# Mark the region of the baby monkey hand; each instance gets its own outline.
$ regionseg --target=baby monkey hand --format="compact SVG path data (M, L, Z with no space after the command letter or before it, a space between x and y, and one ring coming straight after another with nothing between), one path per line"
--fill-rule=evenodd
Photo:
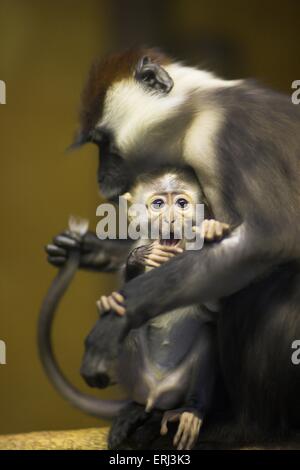
M174 422L179 421L179 426L174 438L173 443L174 447L177 447L177 450L191 450L197 442L200 430L202 424L202 420L199 413L196 409L192 408L180 408L172 410L166 411L163 416L161 424L161 429L160 431L161 435L166 435L168 432L168 428L167 426L168 422Z
M118 292L112 292L112 294L108 296L101 296L99 301L96 302L97 307L100 314L102 314L107 311L113 310L117 315L123 316L126 312L125 304L125 300L123 296Z
M151 244L145 247L144 260L144 265L146 266L155 268L158 267L169 260L173 257L183 252L183 249L177 246L167 245L163 245L158 242L160 241L156 241Z
M193 226L193 230L194 232L199 231L205 242L206 241L211 242L218 241L222 240L228 234L230 230L230 228L229 224L223 223L213 219L205 219L200 227Z
M184 252L180 247L161 245L156 241L148 245L139 247L132 251L132 252L128 259L127 265L132 266L136 265L139 266L158 267L176 255ZM108 296L101 296L99 301L96 302L97 307L100 314L112 310L117 314L121 316L125 315L126 312L125 301L124 297L118 292L113 292Z

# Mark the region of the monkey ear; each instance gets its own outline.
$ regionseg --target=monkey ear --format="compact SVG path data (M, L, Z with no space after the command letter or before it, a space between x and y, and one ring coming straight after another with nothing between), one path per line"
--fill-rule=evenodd
M141 58L136 67L134 76L136 80L142 84L147 88L152 90L156 90L164 94L168 94L174 86L174 83L172 79L165 69L158 64L153 62L147 55Z

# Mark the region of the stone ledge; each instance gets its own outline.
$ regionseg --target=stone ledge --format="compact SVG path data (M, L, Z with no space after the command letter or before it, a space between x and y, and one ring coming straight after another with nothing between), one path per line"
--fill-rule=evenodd
M93 428L76 430L58 431L53 431L33 432L21 434L0 435L0 450L107 450L107 437L109 428L105 428Z
M33 432L21 434L0 435L0 450L107 450L107 439L109 428L106 427L102 428L92 428L75 430L57 431L51 431ZM291 450L300 449L300 434L297 439L276 444L244 446L231 448L233 449L248 450ZM150 445L148 449L171 449L169 441L166 441L161 437ZM211 444L211 449L220 449L224 448L228 449L231 447ZM197 448L202 449L201 445Z

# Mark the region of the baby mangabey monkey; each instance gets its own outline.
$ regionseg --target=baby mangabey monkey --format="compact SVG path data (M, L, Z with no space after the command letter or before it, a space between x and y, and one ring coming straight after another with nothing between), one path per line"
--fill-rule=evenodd
M211 323L210 306L194 306L179 308L164 315L155 318L136 330L132 330L125 341L118 367L118 379L129 391L131 396L135 402L146 405L146 412L155 409L165 410L161 424L161 433L166 434L168 421L180 421L173 443L179 449L189 449L193 447L198 437L203 418L208 409L214 385L216 352L212 350L214 328ZM188 223L201 232L205 241L220 241L229 231L229 225L210 219L204 220L200 228L196 226L196 204L204 204L206 216L211 216L197 180L191 170L163 169L139 177L129 193L123 196L132 204L141 204L146 206L147 224L141 223L140 237L129 254L124 272L127 281L149 270L160 266L186 249L187 241L184 237ZM125 300L119 292L113 292L109 297L102 296L98 304L101 312L113 309L118 315L126 314ZM149 238L149 229L150 225L158 227L158 239ZM176 228L181 227L182 238L177 238ZM129 220L141 216L133 213L129 211Z

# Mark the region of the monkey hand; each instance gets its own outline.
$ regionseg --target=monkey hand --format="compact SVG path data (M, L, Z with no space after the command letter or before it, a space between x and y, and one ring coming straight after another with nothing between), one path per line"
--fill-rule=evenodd
M219 241L223 239L229 233L230 229L230 228L229 224L223 223L213 219L205 219L202 224L200 228L195 226L193 227L193 231L195 231L199 230L204 240L204 241L209 242Z
M69 254L72 250L80 250L80 267L85 269L106 271L113 270L111 266L113 261L111 255L107 249L108 244L105 244L106 240L99 240L94 232L88 232L83 236L67 230L53 238L53 242L45 247L45 250L48 256L48 262L57 267L62 267L68 258Z
M166 435L168 432L168 428L167 426L168 422L175 422L179 421L178 429L175 435L173 442L174 447L177 447L177 450L190 450L193 448L197 441L202 423L202 419L198 411L194 408L179 408L172 410L166 411L163 416L161 424L161 429L160 431L161 435Z
M123 316L126 312L125 304L125 300L123 296L121 294L117 292L112 292L112 294L108 296L101 296L100 300L96 302L100 315L107 311L112 310L117 314L121 316Z
M160 244L157 240L150 245L148 245L148 251L145 252L144 257L144 262L145 266L154 268L159 266L175 256L183 252L183 249L177 246L165 245Z

